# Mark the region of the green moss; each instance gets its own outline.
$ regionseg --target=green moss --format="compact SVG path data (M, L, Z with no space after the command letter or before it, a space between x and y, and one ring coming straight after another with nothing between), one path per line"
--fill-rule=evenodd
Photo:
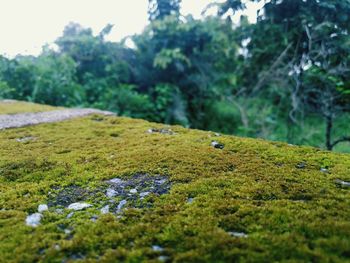
M28 112L34 112L49 111L53 110L62 109L61 107L55 107L47 105L44 105L33 103L21 101L13 101L9 100L1 101L0 99L0 114L12 114Z
M81 259L90 263L98 259L104 262L126 261L131 262L165 260L179 262L241 262L302 261L339 262L350 260L350 189L340 187L335 183L336 179L350 181L350 155L332 153L309 147L299 147L280 143L229 136L217 136L213 133L173 126L169 127L144 121L110 116L90 116L84 118L23 128L0 131L0 258L6 262L59 262ZM116 177L126 179L139 173L166 176L171 182L171 191L162 195L151 195L147 197L147 206L137 205L128 207L120 214L101 214L99 210L107 201L102 186L105 181ZM82 211L76 211L71 218L66 218L70 211L49 200L63 189L76 189L83 189L81 195L94 206ZM38 205L44 203L51 205L49 212L45 212L40 225L35 228L25 225L25 219L28 214L36 212ZM224 145L224 149L217 149L210 144L214 140ZM24 143L15 140L26 136L35 138ZM248 237L235 237L232 232L244 232ZM152 132L170 129L172 133ZM97 216L96 222L90 221ZM63 209L57 213L56 208Z

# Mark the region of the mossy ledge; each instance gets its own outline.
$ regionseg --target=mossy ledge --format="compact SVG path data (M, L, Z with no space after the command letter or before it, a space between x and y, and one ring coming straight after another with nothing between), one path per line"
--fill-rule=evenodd
M0 262L70 262L74 261L93 262L157 262L161 261L170 262L339 262L350 261L350 187L350 155L338 154L309 147L299 147L283 143L221 135L210 132L188 129L178 126L168 126L140 120L111 116L93 115L87 117L52 123L0 131ZM26 217L38 212L39 204L42 216L39 225L35 227L26 224ZM67 208L70 202L82 202L89 205L78 211ZM20 111L21 106L14 102L8 104L4 113ZM41 108L37 105L35 111Z

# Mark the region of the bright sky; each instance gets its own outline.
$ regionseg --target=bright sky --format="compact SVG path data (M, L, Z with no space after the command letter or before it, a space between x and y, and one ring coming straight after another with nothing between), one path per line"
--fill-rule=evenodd
M0 0L0 54L12 57L19 53L24 54L31 54L35 55L39 54L43 45L53 43L62 33L65 26L70 22L76 22L86 27L91 27L97 34L107 23L114 24L114 28L109 37L110 40L117 41L126 36L141 32L144 27L148 23L147 18L148 0ZM182 15L192 14L194 17L199 18L202 11L212 1L208 0L182 0ZM247 14L253 22L256 18L257 5L249 4Z

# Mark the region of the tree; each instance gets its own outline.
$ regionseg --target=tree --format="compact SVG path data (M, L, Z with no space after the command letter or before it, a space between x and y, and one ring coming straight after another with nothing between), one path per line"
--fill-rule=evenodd
M178 17L180 13L180 8L181 0L149 0L149 8L148 12L150 21L158 20L162 20L163 19L167 16L172 15Z
M35 62L36 67L34 72L35 80L33 91L29 97L29 100L36 102L53 105L72 106L81 104L84 99L84 93L80 85L76 83L76 64L70 56L57 54L49 50L47 50L38 57Z
M77 65L77 73L76 71L77 82L85 89L85 96L88 104L92 105L102 99L104 93L111 87L117 86L121 83L129 82L131 77L131 68L128 61L133 58L133 51L126 47L121 43L115 43L106 41L105 36L111 33L112 25L106 25L98 35L94 36L91 29L82 27L81 25L74 23L67 25L62 36L58 38L56 42L59 48L59 54L71 57Z
M345 84L340 86L336 83L348 83L349 77L349 49L347 43L349 43L350 7L350 1L330 0L321 1L315 0L271 0L265 4L256 24L240 29L244 34L242 39L248 42L247 48L248 54L245 59L246 69L243 73L242 84L245 88L246 96L260 96L264 94L281 107L281 112L288 112L287 119L289 128L295 125L303 125L306 115L318 112L326 121L325 143L328 149L332 148L329 134L332 133L333 122L336 116L348 110L344 103L344 93L339 89L347 89ZM326 102L325 98L333 98ZM289 140L293 140L293 137L289 135Z
M232 77L232 72L236 66L236 58L237 46L234 40L234 35L231 26L220 19L214 18L209 18L205 21L195 20L191 17L187 17L184 21L179 21L173 16L169 16L161 20L157 20L151 23L142 34L133 38L136 46L136 58L139 63L138 70L135 74L136 80L142 91L153 94L154 103L158 100L157 96L164 93L155 92L155 88L161 83L163 87L171 88L173 92L171 96L167 93L166 95L172 97L175 104L168 105L174 110L167 112L183 112L181 119L188 120L192 127L205 129L210 126L210 120L206 119L205 113L214 105L209 102L221 97L221 89L233 88L230 84ZM161 120L169 119L178 122L176 118L169 116Z

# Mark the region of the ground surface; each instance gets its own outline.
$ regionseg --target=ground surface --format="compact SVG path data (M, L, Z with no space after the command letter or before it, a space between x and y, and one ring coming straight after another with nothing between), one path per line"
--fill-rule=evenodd
M0 114L11 114L20 113L33 112L48 111L61 109L62 108L45 105L43 105L32 103L20 101L10 100L0 100Z
M12 114L6 114L0 115L0 129L15 128L31 125L34 125L42 123L48 123L62 121L68 119L94 114L109 115L113 115L113 113L92 109L61 109L57 110L53 110L45 112L32 112Z
M298 147L281 143L219 135L214 133L187 129L177 126L169 126L114 116L92 115L81 118L0 131L0 262L68 262L75 261L94 262L98 260L102 262L176 261L181 262L272 262L276 261L301 262L350 262L350 156L345 154L335 154L308 147ZM12 103L0 113L14 113L25 111L16 103ZM47 110L45 106L36 105L36 111Z

